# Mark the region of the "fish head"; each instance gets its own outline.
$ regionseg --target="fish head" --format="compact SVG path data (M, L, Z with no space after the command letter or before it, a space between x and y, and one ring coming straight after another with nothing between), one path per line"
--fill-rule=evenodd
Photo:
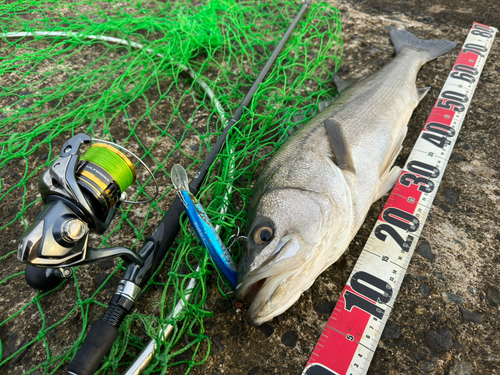
M348 242L347 228L350 220L349 206L350 196L337 195L335 199L323 193L301 189L285 188L287 189L273 189L263 194L251 215L246 248L239 263L238 270L237 298L251 301L247 316L250 324L259 325L284 312L311 286L317 276L337 258L331 260L335 245L344 246L346 237Z

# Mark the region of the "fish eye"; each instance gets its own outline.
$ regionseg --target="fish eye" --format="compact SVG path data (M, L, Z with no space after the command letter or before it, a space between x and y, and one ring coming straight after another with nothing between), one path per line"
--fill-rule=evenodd
M274 233L272 228L268 226L262 226L255 231L254 235L254 239L255 243L260 244L264 244L269 242L272 238Z

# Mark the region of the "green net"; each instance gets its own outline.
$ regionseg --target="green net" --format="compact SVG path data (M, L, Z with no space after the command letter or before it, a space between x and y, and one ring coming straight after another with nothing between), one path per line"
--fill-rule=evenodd
M260 1L242 2L229 0L161 2L155 1L37 1L17 0L0 4L0 83L0 289L0 373L63 373L81 345L91 324L102 316L124 270L124 263L118 259L76 268L72 277L50 292L36 291L27 286L24 277L25 266L16 260L17 240L43 206L37 187L38 178L58 156L65 141L75 134L83 133L120 144L138 155L154 172L160 186L160 195L151 205L123 206L104 235L92 235L90 245L95 248L121 246L137 249L156 226L174 198L169 173L174 163L183 165L193 177L224 127L223 113L229 116L236 109L301 6L297 1ZM335 93L330 77L341 63L340 13L325 2L314 2L310 6L241 120L233 129L199 196L214 224L218 226L225 243L245 225L246 211L252 183L265 161L288 136L287 129L314 116L320 102L330 100ZM229 289L214 270L208 256L185 222L176 244L169 252L162 267L148 283L134 313L128 316L120 328L120 335L100 369L101 373L123 373L149 339L157 337L161 326L169 322L175 329L169 339L161 344L146 372L159 371L164 374L172 365L186 372L209 357L210 341L204 331L203 320L213 314L205 308L206 294L217 286L225 297ZM154 194L148 172L136 163L138 182L127 190L130 199L141 200ZM171 309L182 298L188 305L177 317L170 316ZM231 250L236 262L242 245L238 241ZM196 287L187 294L185 288L192 278L197 280Z

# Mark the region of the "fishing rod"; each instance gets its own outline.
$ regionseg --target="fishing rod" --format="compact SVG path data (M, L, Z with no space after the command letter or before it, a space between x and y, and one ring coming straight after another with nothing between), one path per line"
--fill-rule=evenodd
M185 208L182 201L177 197L164 216L156 229L145 241L141 250L137 253L138 259L130 259L124 274L104 316L93 324L82 346L70 364L67 372L72 375L90 375L94 373L118 336L118 328L126 316L131 312L138 297L150 277L156 272L174 241L180 229L180 217ZM295 28L310 2L309 0L304 2L300 10L243 100L226 126L203 164L189 185L192 194L197 194L210 167L216 159L226 140L228 134L231 129L241 118L244 110L250 103L259 86L276 60L284 45ZM179 302L170 316L181 311L184 303ZM140 365L140 369L148 364L152 357L150 354ZM157 346L148 345L153 354ZM190 289L194 288L195 280L192 284ZM161 330L165 339L165 331Z

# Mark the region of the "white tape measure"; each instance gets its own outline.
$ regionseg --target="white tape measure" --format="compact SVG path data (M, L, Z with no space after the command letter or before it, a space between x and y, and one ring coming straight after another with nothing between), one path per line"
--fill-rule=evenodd
M358 260L327 324L304 370L302 375L351 375L366 374L397 295L438 188L463 122L497 30L492 27L474 23L462 49L400 176Z

